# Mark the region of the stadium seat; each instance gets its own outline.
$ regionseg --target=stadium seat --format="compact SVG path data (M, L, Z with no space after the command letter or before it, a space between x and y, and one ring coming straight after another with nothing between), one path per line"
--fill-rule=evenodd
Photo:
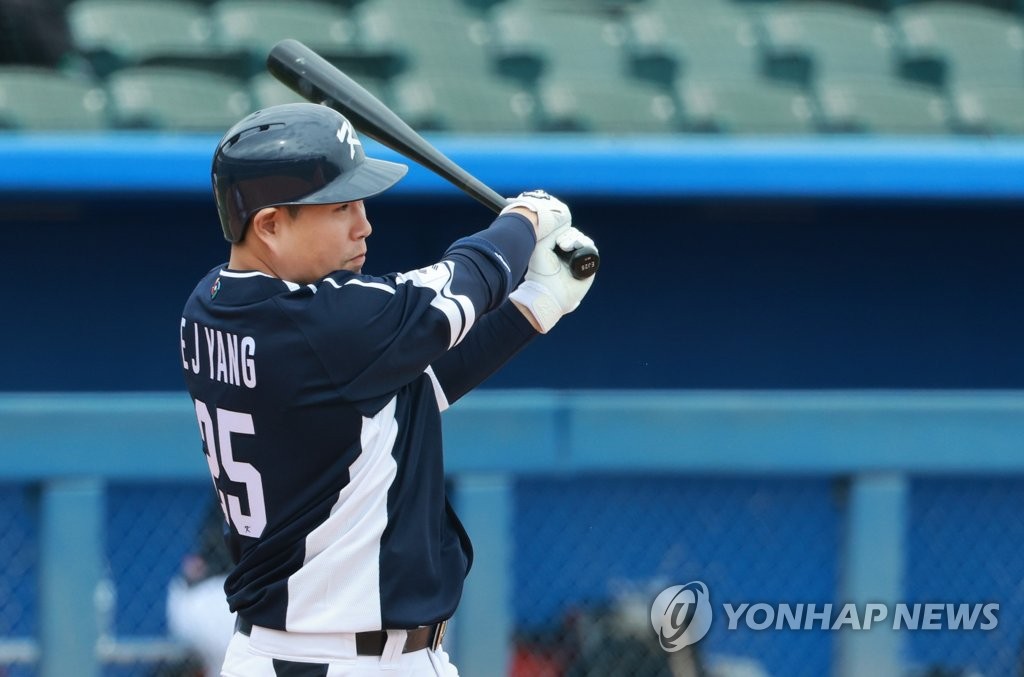
M244 54L247 58L239 75L244 77L256 75L265 70L266 56L272 46L282 39L293 38L304 43L331 62L358 58L354 27L346 12L337 5L329 2L314 0L291 0L286 3L275 0L219 0L210 7L216 41L227 51Z
M66 75L58 71L40 67L24 66L0 66L0 127L9 129L32 130L98 130L108 127L107 100L104 91L94 83Z
M850 76L884 78L894 76L893 39L890 27L884 14L838 2L803 2L787 1L767 5L759 14L759 23L766 60L766 71L769 75L807 85L816 77Z
M280 104L301 102L306 100L282 83L269 73L262 73L249 79L248 86L254 107L262 108ZM376 79L360 75L353 78L361 85L380 99L386 102L388 98L386 91L386 83Z
M816 132L816 123L811 102L803 90L792 85L756 79L695 81L684 77L677 84L677 97L681 105L681 117L686 131L746 134L806 134Z
M194 69L159 66L144 66L119 70L107 78L107 87L114 114L116 126L128 128L148 128L187 131L224 131L253 109L251 99L243 81L227 76Z
M532 96L519 87L496 78L472 79L455 72L441 78L436 72L428 78L414 71L395 78L391 84L391 101L397 113L414 128L421 131L447 131L465 133L522 133L534 130L533 118L535 106Z
M896 26L903 71L907 76L934 84L950 84L956 81L1024 86L1024 30L1020 19L1011 13L965 3L939 1L906 5L893 12Z
M684 74L702 79L750 79L762 73L762 64L755 27L750 14L736 6L720 0L700 3L688 0L673 4L668 0L641 5L625 17L627 47L633 73L642 78L670 85Z
M196 60L211 57L217 50L212 41L212 29L204 8L186 0L76 0L68 6L66 15L75 49L86 57L99 75L104 76L117 68L148 63Z
M895 79L881 80L836 79L818 81L817 96L821 118L826 131L898 134L946 134L950 132L948 106L943 96L935 89L924 85Z
M580 13L602 13L611 14L624 11L640 4L645 4L649 0L462 0L471 4L486 3L492 8L503 3L508 4L515 4L535 10L544 11L573 12Z
M604 76L613 78L628 75L629 69L623 45L624 33L620 24L600 14L550 10L550 12L514 3L499 7L491 14L490 29L490 44L499 72L529 84L541 76L574 77L593 79Z
M375 59L379 67L374 73L381 77L390 77L406 71L419 70L426 74L438 73L441 78L449 76L455 70L470 77L484 77L492 74L484 44L486 40L484 21L462 6L461 0L434 0L430 3L409 3L405 0L365 0L352 11L364 57Z
M580 79L549 76L542 78L538 90L543 129L550 131L570 131L619 134L670 133L679 131L675 103L669 91L650 83L613 78Z
M306 100L282 83L269 73L262 73L249 79L248 87L254 108L263 108L280 104L301 102Z
M1014 87L968 83L954 86L952 94L954 125L958 132L995 135L1006 134L1024 135L1024 87Z

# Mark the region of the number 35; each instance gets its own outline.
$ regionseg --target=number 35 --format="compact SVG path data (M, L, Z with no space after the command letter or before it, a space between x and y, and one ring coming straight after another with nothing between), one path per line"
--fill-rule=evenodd
M197 399L194 405L210 471L226 518L232 523L239 534L255 538L261 535L266 525L266 512L261 474L253 465L233 459L231 440L232 434L254 435L252 415L223 409L216 409L217 422L215 427L209 409L205 403ZM217 483L222 471L231 482L245 485L245 491L248 501L248 514L243 512L240 497L220 490Z

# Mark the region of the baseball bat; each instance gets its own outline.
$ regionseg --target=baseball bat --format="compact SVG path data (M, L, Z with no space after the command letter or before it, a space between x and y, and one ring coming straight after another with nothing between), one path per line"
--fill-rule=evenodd
M324 104L342 113L357 129L376 141L428 169L451 183L495 212L499 212L507 203L506 199L443 154L414 130L394 112L367 90L304 44L294 39L285 39L274 45L267 56L267 68L272 75L308 101ZM600 264L598 252L592 247L583 247L568 253L556 247L556 252L567 261L574 277L581 280L596 273Z

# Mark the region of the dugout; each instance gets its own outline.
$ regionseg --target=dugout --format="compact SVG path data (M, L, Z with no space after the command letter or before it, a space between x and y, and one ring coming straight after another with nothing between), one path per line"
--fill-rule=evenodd
M556 136L539 140L436 138L441 148L483 180L507 195L539 185L569 201L577 223L596 238L604 258L599 281L585 303L550 339L536 342L485 388L1012 388L1024 386L1024 318L1012 309L1024 286L1020 262L1024 253L1024 147L1018 142L956 138L923 140L622 138L599 141ZM19 328L0 337L0 346L12 359L0 389L56 391L174 390L181 387L170 324L195 280L226 257L207 180L213 137L138 135L0 138L3 214L5 307ZM407 178L392 191L368 203L374 227L367 272L408 270L437 259L448 242L489 222L488 210L415 165ZM401 159L367 142L372 155Z

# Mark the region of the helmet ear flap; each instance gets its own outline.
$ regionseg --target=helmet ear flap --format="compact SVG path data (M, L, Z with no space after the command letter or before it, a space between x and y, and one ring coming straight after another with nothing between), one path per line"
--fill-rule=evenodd
M249 215L245 214L246 210L244 200L235 186L229 188L222 185L225 181L214 170L212 177L216 205L219 219L225 239L229 242L236 243L243 240L248 226Z
M404 176L408 168L404 165L366 157L354 128L343 115L326 106L308 103L275 105L253 113L236 124L222 138L213 157L211 176L220 222L226 240L235 244L243 239L251 216L261 208L294 204L322 204L348 202L368 198L389 188Z

